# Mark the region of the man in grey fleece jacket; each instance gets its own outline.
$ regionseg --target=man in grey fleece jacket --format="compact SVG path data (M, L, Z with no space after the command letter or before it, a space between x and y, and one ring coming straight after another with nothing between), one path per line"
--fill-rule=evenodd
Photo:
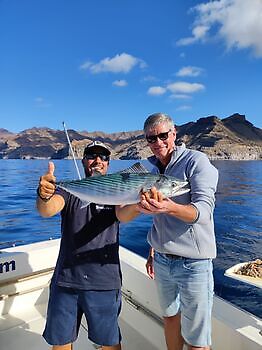
M149 146L154 155L148 159L154 165L153 172L171 175L189 182L191 191L173 199L163 198L161 194L153 188L150 192L142 195L141 206L141 211L146 214L154 214L153 225L148 234L148 241L151 246L149 257L147 263L147 271L150 277L156 279L160 302L163 312L166 342L168 350L182 350L184 342L190 350L199 349L210 349L211 341L211 313L213 301L213 284L212 259L216 257L216 247L213 218L213 212L215 204L215 194L218 178L218 171L209 161L205 154L197 151L187 149L183 143L180 147L175 145L176 131L174 124L170 116L162 113L157 113L148 117L144 125L144 131Z

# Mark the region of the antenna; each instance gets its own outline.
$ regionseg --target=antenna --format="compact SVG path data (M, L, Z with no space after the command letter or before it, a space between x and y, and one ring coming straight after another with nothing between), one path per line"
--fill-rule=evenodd
M67 139L70 150L73 157L74 162L77 172L79 179L80 180L81 180L81 176L79 170L75 157L72 147L69 137L65 124L65 122L63 122L63 125L64 129Z

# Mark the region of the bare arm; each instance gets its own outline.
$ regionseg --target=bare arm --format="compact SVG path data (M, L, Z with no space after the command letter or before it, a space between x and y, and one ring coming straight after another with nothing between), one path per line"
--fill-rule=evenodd
M116 215L119 221L122 222L126 222L130 221L136 217L141 213L137 204L130 204L132 205L118 206L116 208Z
M36 201L36 206L38 211L41 216L45 217L49 217L53 216L62 210L65 204L64 198L58 194L54 194L55 192L55 183L56 179L54 175L54 171L55 167L53 162L49 162L48 169L47 173L40 177L37 200Z
M40 197L37 198L36 205L37 209L39 213L42 217L51 217L60 212L63 208L65 203L63 197L59 195L54 195L48 202L44 202Z

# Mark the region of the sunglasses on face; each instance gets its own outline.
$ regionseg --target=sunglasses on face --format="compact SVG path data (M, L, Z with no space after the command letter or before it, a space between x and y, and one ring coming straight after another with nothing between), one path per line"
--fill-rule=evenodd
M98 157L103 161L108 161L110 160L110 156L108 155L96 153L91 153L93 154L86 154L84 157L84 159L91 160L93 160L97 158Z
M146 135L146 138L147 142L151 144L156 142L158 138L163 141L167 140L169 136L169 132L171 132L171 128L169 131L160 133L156 135Z

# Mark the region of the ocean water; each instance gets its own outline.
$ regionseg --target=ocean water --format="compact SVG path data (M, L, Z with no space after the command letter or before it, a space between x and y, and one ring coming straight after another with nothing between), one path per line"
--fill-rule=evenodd
M214 161L213 164L218 168L220 176L216 198L215 221L218 255L214 262L215 293L223 298L244 309L262 318L262 289L240 282L224 276L224 271L236 263L262 258L262 161ZM46 219L40 217L35 208L36 190L39 178L47 170L48 160L0 160L0 249L15 245L21 245L60 237L60 215ZM151 224L152 217L142 215L129 223L121 224L120 239L121 245L146 258L149 248L146 238L147 232ZM55 160L55 173L57 180L78 178L73 162L69 160ZM113 172L127 167L135 161L111 161L109 171ZM145 165L150 168L149 164L144 160ZM80 160L79 167L82 173Z

